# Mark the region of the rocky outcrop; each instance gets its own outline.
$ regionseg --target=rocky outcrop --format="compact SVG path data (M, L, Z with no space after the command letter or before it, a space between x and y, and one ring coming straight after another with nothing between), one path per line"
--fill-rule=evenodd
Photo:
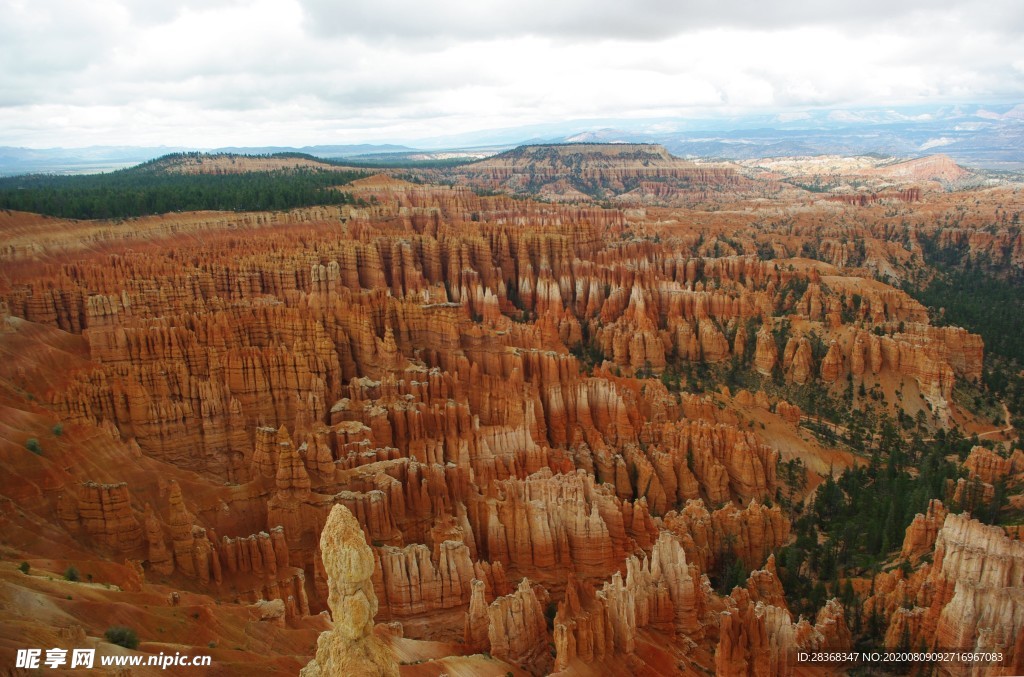
M1019 672L1024 660L1019 651L1019 639L1024 631L1024 579L1024 543L1009 539L1003 529L985 525L964 515L947 514L935 538L933 558L907 579L899 569L877 575L874 584L874 595L865 602L865 614L881 614L887 621L885 640L887 647L924 646L934 649L1003 652L1004 660L995 670L1010 673ZM971 674L969 665L942 665L943 674L960 675ZM921 526L912 525L903 549L914 551ZM918 516L917 524L942 513L941 506L934 501L927 516Z
M833 598L827 601L825 605L821 607L816 615L814 628L821 636L820 650L827 651L842 651L850 649L853 645L853 639L851 631L847 624L845 612L838 600Z
M485 597L485 586L483 581L474 578L472 582L472 594L464 625L464 644L473 651L484 652L490 650L488 606Z
M777 505L770 508L753 501L743 510L731 504L710 513L700 499L687 502L683 510L666 514L663 520L664 527L677 536L686 552L688 561L697 563L700 571L712 571L726 553L741 560L749 566L756 562L764 562L771 551L783 545L789 538L790 524Z
M567 670L575 662L600 665L614 655L629 656L636 650L639 630L647 627L671 633L679 632L697 640L703 637L709 585L706 578L702 579L694 565L687 563L685 552L673 535L663 530L654 546L650 558L631 556L626 560L626 577L617 572L597 592L591 585L579 583L573 575L567 583L565 598L558 606L554 622L555 670Z
M777 572L774 554L770 555L763 569L752 571L747 581L746 588L752 602L758 602L788 610L783 588Z
M268 533L264 531L244 537L230 538L224 535L219 546L219 556L225 574L252 573L275 576L289 567L289 555L283 527L275 527Z
M625 586L633 601L633 614L637 627L644 627L648 625L667 624L690 636L698 636L702 630L700 621L704 611L704 594L697 569L687 563L685 552L675 537L668 532L662 531L648 559L638 560L635 556L628 559ZM614 597L612 590L615 586L613 577L612 588L604 588L609 597Z
M775 339L771 332L767 326L763 326L757 333L754 359L753 364L756 371L765 376L770 376L772 373L778 360L778 350Z
M61 495L58 501L58 515L65 528L73 532L81 531L103 548L123 552L133 551L141 546L143 541L143 530L131 508L129 489L126 483L104 484L86 482Z
M186 507L180 487L177 482L171 481L168 500L169 506L168 526L171 537L171 547L176 571L189 578L196 578L203 583L208 583L211 579L220 583L222 572L218 554L205 529L196 524L194 515Z
M436 544L436 557L424 544L415 544L400 548L386 546L375 549L375 584L382 607L381 615L386 618L406 616L463 606L471 602L474 580L484 584L492 597L506 592L508 587L501 562L471 562L469 548L461 541L446 540Z
M936 540L935 557L929 582L935 591L930 609L934 610L952 588L952 596L941 607L935 628L934 645L945 648L986 649L1004 652L1007 658L1003 665L1017 665L1024 662L1024 657L1014 654L1014 647L1024 630L1024 543L1009 540L1001 529L987 526L961 515L948 515Z
M777 451L761 443L755 435L727 424L711 424L705 421L680 421L650 428L647 439L657 444L656 448L649 448L646 455L650 462L652 473L637 471L638 485L647 487L646 493L656 512L664 512L668 505L704 496L713 504L721 504L733 498L745 501L774 494L777 481L776 474Z
M533 588L527 579L523 579L513 594L497 598L488 608L488 636L491 648L491 654L515 664L529 664L539 667L549 664L550 655L547 650L547 629L542 607Z
M315 658L301 670L302 677L315 677L348 674L395 676L399 674L396 658L388 646L373 633L373 620L377 610L377 601L371 581L374 565L373 551L365 541L362 530L350 510L337 504L331 511L320 538L320 547L330 589L329 604L335 627L319 636Z
M166 576L172 573L174 569L173 554L168 548L164 537L162 525L151 506L147 503L146 508L144 522L145 536L147 544L147 557L151 570L158 574Z
M734 608L722 613L719 625L719 640L715 653L715 672L719 675L767 676L773 674L772 663L778 664L778 659L773 656L764 616L758 615L745 590L737 589L733 592Z
M548 469L543 469L522 481L510 479L497 483L495 499L470 502L469 520L478 539L477 550L494 561L504 562L520 569L562 567L587 575L607 575L631 548L630 539L650 539L656 528L641 504L631 504L616 497L609 487L595 484L593 477L583 472L555 475Z
M933 550L938 533L945 521L948 511L940 500L934 499L929 502L926 514L917 514L911 524L907 527L900 555L902 558L914 560Z
M952 393L953 386L957 377L973 381L980 378L983 347L978 336L955 327L937 328L915 322L902 324L900 332L882 336L857 332L850 348L850 371L855 377L867 374L877 375L885 370L895 375L914 379L925 396L935 406L945 407Z
M842 606L835 600L830 600L819 612L814 626L803 618L795 623L785 609L761 602L754 603L746 589L737 587L727 600L728 608L720 614L719 640L715 653L715 670L718 675L784 676L795 674L798 666L797 655L799 651L843 651L852 648L852 636L846 625Z
M1000 481L1013 481L1024 475L1024 452L1018 449L1013 452L1009 457L1004 457L997 453L984 447L975 446L963 463L971 478L977 478L981 481L988 484L994 484Z
M952 505L957 505L968 511L975 511L985 506L990 505L995 495L995 487L991 484L982 481L975 475L974 477L959 477L954 482L951 478L946 481L946 500Z
M842 351L837 342L832 342L825 356L822 360L820 370L822 380L828 383L833 383L839 379L842 373L844 360Z
M799 425L802 414L800 407L789 403L781 399L776 406L776 412L781 418L794 425Z
M804 336L797 338L790 338L786 346L783 359L783 366L790 381L797 384L805 384L813 376L813 356L810 341Z
M591 585L581 584L571 573L566 585L565 599L559 603L554 621L553 630L556 655L553 669L557 672L569 669L572 663L577 660L586 663L600 663L616 651L615 637L605 596L598 596ZM629 643L619 649L625 651Z

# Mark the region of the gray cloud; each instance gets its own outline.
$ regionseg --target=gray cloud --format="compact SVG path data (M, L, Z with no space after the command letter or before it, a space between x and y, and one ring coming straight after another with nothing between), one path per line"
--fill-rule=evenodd
M415 39L437 37L476 39L489 39L533 35L572 38L655 40L698 29L725 28L771 30L804 26L837 26L859 31L867 27L900 26L913 31L915 23L930 16L952 14L963 28L980 27L1016 31L1024 24L1024 7L1015 0L994 0L982 4L951 0L905 0L896 4L890 0L816 0L777 0L765 3L746 0L563 0L522 0L518 2L484 2L469 0L436 0L428 3L403 0L300 0L312 31L319 35L353 34L367 36Z
M40 146L99 143L152 143L208 145L400 140L478 129L587 118L736 114L765 109L791 115L802 107L884 106L932 101L1024 99L1024 6L1017 0L992 0L982 5L961 0L832 2L720 0L641 0L631 3L589 0L499 2L372 0L195 0L160 4L145 0L0 0L5 39L0 42L0 144Z

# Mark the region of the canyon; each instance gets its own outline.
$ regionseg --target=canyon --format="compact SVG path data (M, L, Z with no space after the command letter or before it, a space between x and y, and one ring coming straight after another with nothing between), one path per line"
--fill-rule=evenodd
M1012 425L980 406L988 354L981 335L942 322L904 287L937 243L1011 268L1024 266L1024 239L998 216L1017 212L1024 201L1015 185L948 191L939 181L963 180L965 170L943 162L856 170L875 179L870 200L801 190L782 170L679 161L658 146L532 146L460 167L370 173L343 186L357 202L276 212L195 212L93 222L0 211L0 452L5 472L0 482L0 599L11 619L0 631L0 661L13 663L16 649L45 645L112 650L103 633L113 620L138 630L140 651L209 654L223 674L540 675L835 674L851 667L800 665L799 652L852 650L871 623L887 648L956 648L1004 654L985 674L1024 672L1024 553L1019 525L980 523L969 511L1007 495L1009 519L1020 509L1024 462ZM816 601L783 585L796 572L784 556L831 477L886 463L866 447L885 445L886 420L899 440L978 435L939 497L931 497L882 559L823 580ZM870 411L875 428L857 434L829 410ZM943 674L974 674L967 665L942 665Z

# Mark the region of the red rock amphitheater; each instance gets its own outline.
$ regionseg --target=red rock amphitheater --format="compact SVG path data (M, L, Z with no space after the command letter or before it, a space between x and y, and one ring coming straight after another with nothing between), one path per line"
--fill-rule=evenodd
M188 213L102 223L0 212L0 408L2 558L0 562L0 663L12 666L19 647L92 647L102 654L134 652L103 640L109 625L131 626L141 639L135 653L209 654L218 674L543 675L833 675L837 669L798 664L798 651L852 649L854 615L878 614L887 645L996 647L1008 657L991 675L1024 672L1024 549L1005 530L980 524L936 502L907 529L901 555L915 564L859 576L863 602L848 608L830 596L812 618L791 613L773 554L793 540L792 518L780 501L810 501L823 476L867 461L806 432L802 410L780 394L807 382L838 393L856 381L885 394L888 407L924 413L937 429L955 424L987 429L957 402L955 388L980 378L984 348L980 337L958 328L933 326L924 306L873 273L904 270L911 252L891 238L890 200L839 203L811 194L795 199L730 168L684 169L664 157L644 172L628 164L582 171L624 195L619 208L476 194L466 185L446 187L375 176L348 186L370 204L268 213ZM671 364L722 371L734 363L780 386L752 391L672 383ZM979 450L965 465L983 484L1022 475L1024 462ZM932 229L930 215L967 198L926 191L915 203L896 200L913 228ZM965 221L938 234L980 250L1003 246L1010 235L976 230ZM492 160L462 174L467 184L516 182L515 163ZM786 484L778 469L797 458L806 470L799 488ZM722 571L737 561L746 583L721 591Z

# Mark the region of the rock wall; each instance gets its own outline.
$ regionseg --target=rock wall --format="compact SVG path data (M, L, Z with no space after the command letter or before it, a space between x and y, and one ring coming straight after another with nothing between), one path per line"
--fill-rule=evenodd
M933 561L918 569L908 580L897 570L875 578L875 593L865 605L865 613L880 613L887 619L886 644L893 649L907 643L939 649L1002 652L1005 659L992 674L1015 674L1024 664L1019 645L1024 628L1024 543L1009 538L1003 529L985 525L964 515L946 514L934 539ZM927 516L919 516L907 531L903 552L916 553L922 544L921 534L929 532L926 523L944 512L941 505L934 502ZM972 675L970 664L945 664L939 667L943 675Z

